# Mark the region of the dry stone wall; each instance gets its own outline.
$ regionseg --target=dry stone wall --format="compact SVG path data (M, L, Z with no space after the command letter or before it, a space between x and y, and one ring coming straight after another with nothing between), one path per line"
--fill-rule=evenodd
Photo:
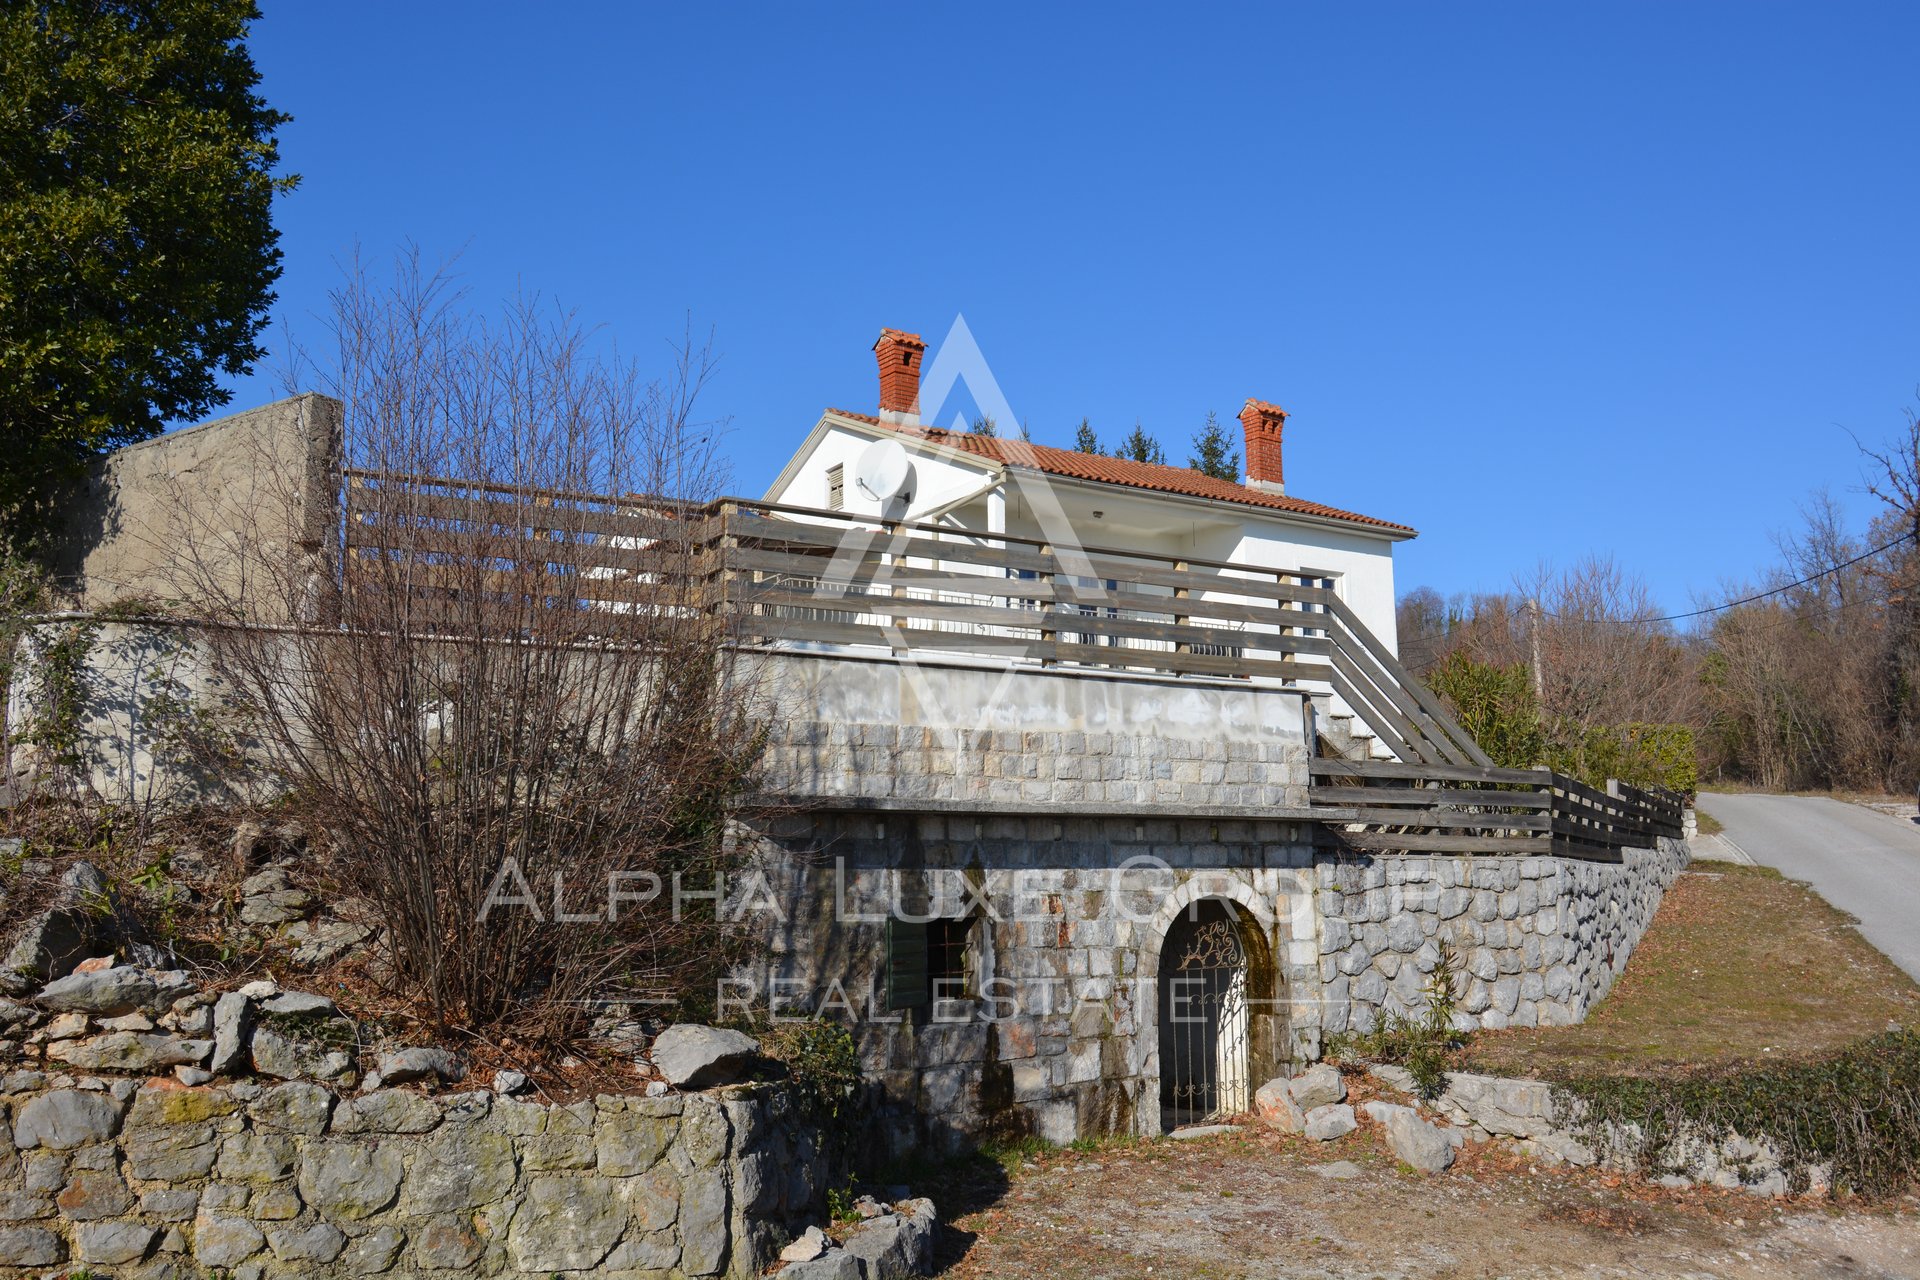
M1669 886L1689 860L1686 843L1662 838L1655 848L1625 850L1619 863L1557 858L1410 856L1352 859L1323 858L1316 866L1325 1031L1370 1030L1383 1015L1419 1008L1421 987L1440 961L1442 944L1451 945L1463 969L1457 1018L1462 1029L1564 1025L1581 1020L1623 970Z
M824 1162L782 1088L763 1084L665 1097L603 1097L547 1106L473 1093L434 1097L390 1088L347 1098L312 1082L201 1088L19 1071L0 1077L0 1277L36 1277L60 1266L146 1280L228 1275L237 1280L444 1273L488 1277L583 1273L623 1279L758 1275L824 1193Z

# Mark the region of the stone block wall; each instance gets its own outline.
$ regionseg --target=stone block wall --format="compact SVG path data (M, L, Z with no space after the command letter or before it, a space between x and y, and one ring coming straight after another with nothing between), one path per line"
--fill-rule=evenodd
M779 709L760 771L759 788L788 802L856 800L893 808L1015 805L1083 812L1115 812L1155 805L1161 813L1241 812L1248 816L1305 806L1305 694L1297 690L1149 678L1075 669L1001 668L868 659L841 654L768 655L761 674Z
M886 1137L894 1151L952 1150L991 1132L1030 1132L1060 1143L1096 1133L1160 1133L1156 1000L1160 944L1176 913L1200 898L1225 898L1241 911L1251 963L1262 971L1256 1048L1264 1071L1318 1055L1318 952L1312 925L1312 856L1306 824L1271 820L851 814L788 815L744 833L781 916L765 916L768 960L737 972L733 996L765 1013L774 995L786 1017L819 1013L851 1022L866 1070L880 1095ZM887 1009L887 920L897 907L912 914L977 917L968 996L916 1011Z
M1314 849L1311 823L1270 820L945 815L825 811L772 818L740 834L752 844L756 897L782 905L763 919L768 959L735 974L739 1009L848 1020L881 1100L885 1137L894 1152L955 1148L994 1132L1031 1132L1057 1142L1101 1133L1160 1133L1159 952L1175 917L1201 898L1232 902L1248 960L1253 1084L1318 1059L1325 1035L1373 1026L1384 1012L1419 1008L1421 987L1448 941L1462 964L1461 1025L1492 1028L1577 1021L1607 992L1688 856L1684 843L1665 840L1613 863L1551 858L1424 856L1342 858ZM888 918L973 916L966 996L921 1009L888 1008Z
M189 1088L16 1072L0 1078L0 1276L38 1276L62 1266L145 1280L218 1274L238 1280L428 1274L541 1277L578 1272L613 1278L757 1275L824 1193L824 1163L780 1088L759 1085L656 1098L608 1096L551 1106L472 1093L435 1098L396 1089L343 1098L314 1083Z
M1305 784L1290 780L1306 757L1303 741L1248 743L1065 730L938 729L884 724L829 724L815 721L777 726L761 763L766 788L775 794L902 802L967 802L986 805L1160 807L1208 812L1305 806Z
M1399 856L1320 860L1315 869L1326 1032L1372 1029L1382 1015L1418 1008L1422 986L1439 961L1441 943L1450 943L1462 966L1465 987L1458 1000L1462 1026L1495 1029L1576 1023L1606 993L1636 947L1666 890L1690 858L1685 842L1661 838L1654 849L1627 849L1618 863L1546 857Z

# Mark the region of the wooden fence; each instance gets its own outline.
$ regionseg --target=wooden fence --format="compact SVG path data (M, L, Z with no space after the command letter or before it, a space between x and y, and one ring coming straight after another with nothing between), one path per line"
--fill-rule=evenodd
M1658 837L1681 837L1684 801L1675 792L1644 790L1613 781L1602 791L1545 768L1515 769L1333 759L1309 760L1309 804L1343 812L1320 826L1324 845L1353 852L1529 854L1611 858L1627 847L1650 847Z
M1329 841L1350 850L1604 855L1680 831L1680 798L1616 785L1604 793L1543 769L1500 769L1338 596L1299 572L1093 546L1057 546L1044 540L735 499L699 506L352 470L347 473L346 572L353 574L415 566L446 588L528 593L590 608L671 600L726 612L739 644L981 654L1049 667L1103 669L1220 679L1257 679L1330 688L1397 756L1400 762L1312 760L1311 804L1358 815L1324 824Z

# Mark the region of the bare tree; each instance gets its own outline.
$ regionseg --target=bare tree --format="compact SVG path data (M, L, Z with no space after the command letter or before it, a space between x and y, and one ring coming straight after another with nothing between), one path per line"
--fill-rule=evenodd
M520 1036L571 1036L594 997L694 990L724 962L731 931L711 900L697 897L728 864L723 815L751 765L759 712L711 590L712 500L720 480L713 427L694 415L712 366L708 350L682 343L665 378L644 380L632 363L601 355L574 318L523 298L484 320L414 255L383 285L356 266L333 296L332 350L316 362L319 389L344 403L348 496L343 559L316 602L309 573L283 557L257 555L243 591L187 554L181 572L233 719L251 739L249 754L317 838L317 872L337 891L370 900L386 927L394 989L440 1026L512 1025Z

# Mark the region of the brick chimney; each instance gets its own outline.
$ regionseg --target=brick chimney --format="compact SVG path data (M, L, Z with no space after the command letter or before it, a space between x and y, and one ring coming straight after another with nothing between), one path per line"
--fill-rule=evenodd
M884 327L873 347L877 360L880 386L879 418L890 425L916 427L920 425L918 398L925 344L919 335Z
M1284 494L1282 458L1282 433L1287 413L1277 405L1249 398L1239 416L1244 429L1247 485L1255 489L1276 494Z

